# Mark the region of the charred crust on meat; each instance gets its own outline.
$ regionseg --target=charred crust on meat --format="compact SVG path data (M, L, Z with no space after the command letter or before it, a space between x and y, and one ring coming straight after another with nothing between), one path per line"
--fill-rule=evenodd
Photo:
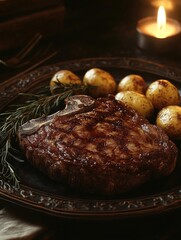
M51 115L47 116L43 116L39 118L30 120L21 126L19 127L18 136L22 134L32 134L38 130L38 129L44 125L50 124L53 119L59 116L63 116L79 113L83 110L83 111L87 111L91 109L93 107L94 103L95 100L92 98L86 95L78 95L69 97L65 100L65 105L66 103L65 109L61 111L59 111Z
M176 146L161 129L156 126L151 124L145 119L133 110L122 103L115 100L113 96L109 96L105 98L99 98L95 100L87 96L73 96L66 100L67 107L63 110L56 113L45 118L41 119L41 126L33 128L33 124L39 120L33 120L23 125L19 131L19 136L20 144L29 162L30 162L53 180L60 181L80 191L102 194L117 194L132 190L151 179L158 178L171 174L175 167L178 152ZM67 112L66 108L72 110ZM29 124L32 130L29 130Z

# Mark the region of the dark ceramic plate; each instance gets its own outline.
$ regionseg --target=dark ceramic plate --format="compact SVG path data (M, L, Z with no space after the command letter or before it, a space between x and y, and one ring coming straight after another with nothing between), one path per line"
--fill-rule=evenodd
M95 219L113 219L117 218L141 216L148 214L152 214L159 213L181 207L181 155L179 152L179 156L176 168L172 175L166 178L156 182L148 183L135 191L125 194L108 198L83 194L74 191L66 186L54 182L48 179L37 170L30 166L27 162L21 163L13 162L14 167L21 180L20 188L17 189L4 178L0 177L0 198L5 201L14 204L27 208L62 218ZM118 81L126 75L135 73L143 76L148 83L163 77L173 82L181 91L181 72L177 69L168 67L144 60L129 58L98 58L96 59L85 59L73 61L58 63L54 65L42 67L33 72L27 74L18 78L15 78L0 85L0 101L1 111L14 101L21 101L21 98L17 97L19 92L30 92L34 91L41 86L49 82L54 73L61 69L69 69L82 77L87 70L94 67L98 67L109 71ZM181 152L181 142L176 142L180 152Z

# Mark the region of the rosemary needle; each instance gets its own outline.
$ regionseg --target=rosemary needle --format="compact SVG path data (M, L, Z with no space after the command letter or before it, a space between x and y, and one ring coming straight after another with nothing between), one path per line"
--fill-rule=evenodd
M52 96L47 86L37 94L27 94L21 93L20 95L24 96L28 98L23 104L17 105L12 105L10 110L6 112L0 114L0 172L0 176L4 177L8 180L13 182L15 187L19 187L19 180L15 173L14 169L9 162L9 159L12 158L15 160L22 162L22 158L19 155L19 151L13 145L14 143L18 143L17 137L17 133L19 126L31 119L39 117L43 115L46 116L56 111L62 107L65 99L69 96L77 94L85 94L88 88L87 86L77 84L72 85L59 83L57 81L56 87L55 85L57 94L53 95Z

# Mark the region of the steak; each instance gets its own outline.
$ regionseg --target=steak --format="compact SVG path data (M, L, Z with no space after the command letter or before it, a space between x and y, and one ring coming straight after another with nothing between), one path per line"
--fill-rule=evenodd
M66 105L65 109L48 116L30 120L19 128L18 135L21 147L24 151L28 160L36 167L47 175L52 179L67 184L71 187L78 190L90 193L107 194L117 194L134 189L150 180L171 174L175 167L177 156L177 147L160 128L150 123L135 111L124 104L115 100L114 96L109 96L105 98L98 98L97 100L85 95L79 95L66 98Z

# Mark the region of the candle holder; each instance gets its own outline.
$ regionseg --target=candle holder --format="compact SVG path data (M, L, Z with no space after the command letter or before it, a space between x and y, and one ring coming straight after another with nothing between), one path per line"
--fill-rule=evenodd
M169 53L175 51L178 49L180 41L181 41L181 26L179 22L173 19L168 18L167 21L167 25L168 27L165 31L165 36L161 36L161 38L157 32L157 18L155 17L148 17L142 19L138 21L137 26L137 46L141 49L151 53L162 53L160 54ZM168 33L167 31L168 28Z

